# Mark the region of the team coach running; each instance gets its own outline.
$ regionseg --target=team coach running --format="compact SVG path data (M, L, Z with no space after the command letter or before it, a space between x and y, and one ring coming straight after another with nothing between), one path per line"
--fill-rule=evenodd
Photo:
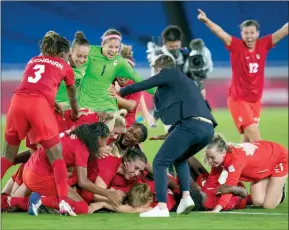
M210 112L203 98L197 85L183 73L175 67L174 59L167 55L160 55L152 65L155 72L154 76L142 82L130 85L120 89L120 96L124 97L130 94L152 88L157 87L154 98L156 107L159 114L160 118L165 125L172 125L164 142L155 157L153 163L153 173L156 189L156 196L158 204L155 208L147 212L141 213L139 217L170 217L167 207L167 191L168 185L166 172L169 165L173 162L177 173L182 193L182 198L177 209L177 214L184 214L189 213L194 206L194 203L190 195L190 173L187 159L201 150L210 142L214 134L214 129L218 124Z

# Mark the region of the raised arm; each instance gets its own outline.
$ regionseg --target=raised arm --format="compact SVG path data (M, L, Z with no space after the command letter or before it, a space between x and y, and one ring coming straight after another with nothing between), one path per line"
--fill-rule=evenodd
M219 26L210 20L202 10L198 9L199 13L198 18L200 21L204 22L205 25L218 37L224 42L226 46L230 46L231 45L232 37L227 33Z
M278 42L286 36L288 36L288 21L285 25L274 33L272 35L272 41L273 45L277 44Z

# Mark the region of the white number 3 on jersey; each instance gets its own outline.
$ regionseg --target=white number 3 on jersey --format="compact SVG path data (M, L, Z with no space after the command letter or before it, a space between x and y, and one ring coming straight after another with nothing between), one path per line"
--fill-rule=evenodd
M37 83L42 77L42 75L40 74L44 73L45 69L45 66L43 65L35 65L33 69L38 70L34 72L34 77L28 77L28 82L31 83Z
M249 72L252 73L257 73L258 71L258 67L259 67L258 63L249 63Z

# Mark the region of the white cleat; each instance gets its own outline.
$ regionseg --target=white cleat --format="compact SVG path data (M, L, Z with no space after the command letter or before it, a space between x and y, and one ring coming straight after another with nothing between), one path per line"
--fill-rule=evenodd
M184 198L182 198L179 204L177 209L177 213L178 215L181 214L187 214L191 212L191 211L195 206L195 204L192 198L190 197L192 196L189 196L183 199Z
M140 217L170 217L170 214L168 209L167 208L162 210L158 207L160 206L156 206L155 208L151 209L151 210L146 212L140 213Z
M66 215L66 214L70 216L77 216L68 203L63 200L59 203L59 208L60 212L62 215Z

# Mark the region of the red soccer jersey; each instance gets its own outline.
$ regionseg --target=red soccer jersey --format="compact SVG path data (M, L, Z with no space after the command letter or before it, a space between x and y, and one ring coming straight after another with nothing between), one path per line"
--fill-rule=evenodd
M73 128L72 127L76 128L81 125L84 124L91 124L97 122L98 122L98 117L97 113L88 109L80 109L79 112L81 115L75 122L71 120L71 110L66 110L64 114L65 120L66 121L69 128Z
M246 143L240 144L241 148L232 147L232 152L226 154L223 165L224 169L228 172L228 176L225 184L233 186L237 185L239 181L255 182L271 176L274 172L274 169L278 163L282 154L280 150L280 145L278 144L267 141L257 141L253 143ZM232 196L232 194L224 194L220 199L219 204L225 208Z
M61 135L62 152L65 163L67 167L72 167L76 166L87 167L88 157L89 159L89 153L86 147L77 137L73 135L69 136L63 133L59 135ZM47 157L43 148L39 148L36 152L32 154L30 158L26 164L26 168L27 167L32 170L36 173L40 175L49 175L53 174L53 169Z
M250 52L243 41L235 37L232 37L232 41L230 46L226 47L230 52L230 56L232 72L232 78L229 90L229 96L236 100L242 100L250 102L256 102L260 100L262 96L264 84L264 76L267 53L274 46L272 42L272 35L268 35L256 41L256 46L254 51Z
M136 105L136 108L134 110L130 111L129 110L126 116L125 115L126 124L126 128L129 128L134 122L135 124L135 118L137 107ZM138 106L140 99L140 98L142 94L142 92L137 92L135 93L134 93L124 97L124 99L129 100L135 101ZM129 80L126 86L132 84L134 84L134 81L130 80Z
M110 188L112 180L116 175L119 168L122 162L122 158L120 158L113 156L109 156L102 159L93 159L88 162L88 179L95 183L97 177L100 176L107 186L107 188Z
M68 87L69 86L74 85L74 73L72 67L63 60L57 57L43 56L38 56L31 59L26 66L20 85L14 93L37 94L42 95L46 97L49 103L54 106L55 101L55 97L60 83L63 79Z

